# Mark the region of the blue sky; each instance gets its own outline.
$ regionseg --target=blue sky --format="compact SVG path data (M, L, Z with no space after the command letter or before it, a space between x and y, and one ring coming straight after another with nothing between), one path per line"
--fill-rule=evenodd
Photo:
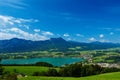
M10 39L15 37L20 38L31 40L45 40L50 38L51 37L62 37L67 40L70 40L82 42L90 42L94 41L109 42L119 42L120 44L120 1L118 0L0 0L0 39Z

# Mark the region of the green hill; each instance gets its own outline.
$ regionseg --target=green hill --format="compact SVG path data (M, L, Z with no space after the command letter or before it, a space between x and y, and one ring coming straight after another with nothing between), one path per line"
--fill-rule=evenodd
M50 67L46 67L34 66L4 66L6 72L7 71L13 72L15 68L17 72L26 74L28 77L24 78L20 78L17 80L120 80L120 72L109 73L92 76L84 77L79 78L81 77L74 78L76 77L49 77L37 76L39 77L32 76L33 72L37 71L41 71L39 72L43 71L47 71L49 68ZM54 68L58 70L60 68Z
M120 80L120 72L116 72L114 73L110 73L98 75L86 77L77 78L69 77L35 77L29 76L25 78L21 78L17 80Z

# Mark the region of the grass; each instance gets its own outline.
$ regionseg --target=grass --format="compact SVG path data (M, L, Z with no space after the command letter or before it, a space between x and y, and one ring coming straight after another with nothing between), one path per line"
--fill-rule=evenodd
M17 72L26 74L28 77L24 78L20 78L17 80L120 80L120 72L109 73L105 74L98 75L86 77L77 78L69 77L44 77L38 76L40 77L31 76L33 73L37 71L37 72L46 71L50 68L46 67L43 67L35 66L4 66L6 72L7 71L13 72L14 68L15 70L16 68ZM57 70L60 68L56 68Z
M67 77L37 77L29 76L25 78L21 78L17 80L120 80L120 72L116 72L114 73L110 73L98 75L94 76L84 77L79 78Z
M26 74L26 75L30 76L35 72L47 71L49 68L50 67L46 67L32 66L4 66L5 70L6 71L13 72L15 68L17 72Z

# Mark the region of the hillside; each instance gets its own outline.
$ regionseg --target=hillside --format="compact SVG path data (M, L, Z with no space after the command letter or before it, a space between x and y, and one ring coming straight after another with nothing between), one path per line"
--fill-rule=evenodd
M110 73L104 74L93 76L85 77L79 78L65 77L64 78L60 77L48 77L50 78L46 77L35 77L29 76L26 78L21 78L17 80L120 80L120 75L119 77L120 73L120 72L116 72L114 73Z
M32 76L32 73L36 71L41 71L39 72L44 71L46 71L50 68L48 67L34 66L4 66L6 72L7 71L13 72L14 69L18 70L16 71L18 72L26 74L28 77L24 78L25 77L17 79L20 80L119 80L120 78L119 74L120 76L120 72L114 72L108 73L97 75L90 76L84 77L75 77L77 78L73 77L49 77L43 76L45 77L41 76ZM59 70L59 68L55 68L53 69Z
M51 50L64 52L69 50L69 48L80 47L79 51L80 50L91 50L102 49L106 49L111 48L120 47L120 44L108 43L97 42L87 43L75 42L71 41L67 41L62 38L52 38L48 40L40 41L34 41L22 39L15 38L8 40L0 40L0 53L4 53L19 52L26 52L33 51L37 51L48 50L46 51L53 49Z

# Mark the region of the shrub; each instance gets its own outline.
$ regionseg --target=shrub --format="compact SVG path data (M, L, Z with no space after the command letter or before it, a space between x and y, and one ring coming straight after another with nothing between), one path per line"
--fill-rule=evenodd
M43 71L41 72L35 72L31 75L36 76L47 76L47 73Z
M38 66L42 66L49 67L53 67L53 65L49 63L45 62L38 62L34 65Z
M46 76L58 76L58 73L56 69L49 69L46 74L48 75Z

